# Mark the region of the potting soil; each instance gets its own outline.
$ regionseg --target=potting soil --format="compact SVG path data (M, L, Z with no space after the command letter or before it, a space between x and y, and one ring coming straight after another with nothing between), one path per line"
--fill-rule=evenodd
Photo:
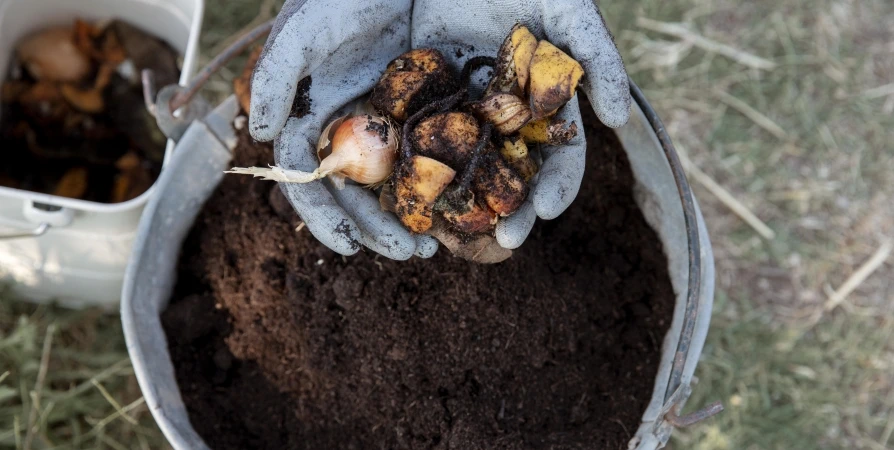
M320 245L306 229L295 231L299 222L275 184L241 176L226 176L201 213L183 248L176 292L163 318L181 392L194 427L212 449L626 449L652 393L663 338L670 324L674 300L661 243L633 201L633 173L614 133L597 122L588 104L582 103L588 147L586 178L576 201L559 219L538 222L528 240L506 263L482 266L453 257L443 248L432 259L395 262L367 251L345 258ZM273 162L270 146L255 144L243 133L233 164L239 166L262 166Z

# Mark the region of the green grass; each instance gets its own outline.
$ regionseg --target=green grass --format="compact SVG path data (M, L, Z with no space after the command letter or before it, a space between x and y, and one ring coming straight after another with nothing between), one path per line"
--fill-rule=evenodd
M144 405L126 353L120 322L117 317L92 310L74 312L49 306L38 306L18 302L4 290L0 295L0 449L61 449L65 448L150 449L164 448L164 442Z
M894 85L894 3L886 0L845 1L821 0L645 0L636 2L605 2L603 10L632 76L658 110L676 144L701 169L775 230L776 238L766 242L703 186L693 183L714 243L717 268L717 299L712 327L687 411L719 399L727 408L720 416L675 434L672 447L690 449L894 449L894 271L890 262L879 267L834 311L823 312L823 303L876 249L881 241L894 236L894 143L894 96L875 88ZM47 374L40 399L32 448L160 448L161 439L142 404L127 413L138 425L116 416L98 429L117 409L91 381L102 375L101 384L119 406L131 404L141 398L128 364L118 321L94 312L75 312L15 303L4 297L0 302L0 448L16 448L16 430L24 440L49 324L56 324ZM279 1L258 2L209 0L202 44L207 53L263 11L277 9ZM679 38L654 31L639 18L684 25L690 33L776 63L771 70L757 70ZM205 93L215 100L226 94L241 61L236 61L210 83ZM743 113L742 103L761 117Z
M882 1L863 2L786 0L744 2L691 0L606 3L605 12L633 77L659 112L677 145L703 170L773 228L777 238L767 242L699 184L694 186L715 244L718 294L712 330L697 375L701 380L689 405L690 409L721 399L727 408L721 416L676 435L675 447L702 449L894 449L894 358L891 265L882 265L835 312L821 312L829 291L840 285L887 238L894 237L894 218L889 204L894 195L894 150L890 141L894 118L894 96L865 95L870 89L894 83L894 60L889 49L894 36L887 24L894 23L894 4ZM683 23L691 33L775 62L772 70L757 70L643 25L642 17L662 22ZM731 95L765 117L770 125L754 120L725 100ZM773 123L784 132L772 133Z
M678 447L690 449L839 449L848 448L885 449L890 440L894 420L889 415L893 399L890 389L890 375L894 369L891 343L894 338L894 323L889 319L864 318L854 319L837 318L819 324L811 329L772 326L764 315L754 311L747 313L730 313L732 308L722 304L698 372L700 379L690 404L694 406L721 399L727 410L715 419L677 436Z

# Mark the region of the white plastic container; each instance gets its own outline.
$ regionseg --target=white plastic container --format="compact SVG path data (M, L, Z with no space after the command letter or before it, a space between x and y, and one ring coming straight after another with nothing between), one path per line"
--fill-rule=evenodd
M24 298L35 301L57 300L65 306L78 307L96 305L114 308L119 302L123 280L140 216L146 203L156 190L154 185L139 197L122 203L108 204L71 199L10 188L0 187L0 283L10 283L15 291ZM6 77L16 42L31 32L53 25L71 25L76 18L88 20L121 19L164 40L184 57L180 83L185 84L195 71L204 4L204 0L0 0L0 78ZM9 239L2 236L30 233L41 235ZM174 145L169 140L164 161L169 161Z

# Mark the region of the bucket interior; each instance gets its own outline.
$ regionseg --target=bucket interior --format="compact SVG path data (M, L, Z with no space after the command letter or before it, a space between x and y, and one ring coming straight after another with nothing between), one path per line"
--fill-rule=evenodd
M34 301L54 299L64 305L78 308L88 305L114 306L118 304L125 268L130 255L138 222L143 208L158 187L158 178L138 197L119 203L104 203L63 197L8 187L0 187L0 233L14 234L33 229L38 225L24 213L32 203L60 207L73 213L71 223L60 227L52 227L40 237L0 240L0 279L11 282L21 297ZM186 83L194 72L204 4L202 0L0 0L0 80L7 78L17 43L26 36L52 26L71 26L75 19L97 22L119 19L167 43L182 59L179 83ZM170 160L175 144L169 140L164 150L163 165ZM140 101L134 108L144 108Z
M180 83L187 82L193 71L198 28L194 15L201 12L200 2L193 0L143 1L133 0L84 0L72 1L46 0L0 0L0 80L7 76L17 43L29 34L51 27L71 25L76 18L95 22L114 19L120 19L162 40L172 47L183 59ZM16 211L20 209L22 201L30 201L82 211L99 212L116 212L130 210L143 206L156 185L157 181L138 197L119 203L102 203L61 197L12 188L0 187L0 221L5 220L19 224L28 223ZM164 163L170 159L173 143L169 141L165 149ZM4 207L3 201L16 201L15 207ZM0 114L0 124L4 120Z
M76 18L95 21L118 18L142 29L164 40L182 55L186 53L190 33L192 11L194 7L187 9L183 6L191 6L193 2L96 0L58 1L60 0L11 0L0 3L0 72L5 77L15 44L26 35L47 27L71 24Z

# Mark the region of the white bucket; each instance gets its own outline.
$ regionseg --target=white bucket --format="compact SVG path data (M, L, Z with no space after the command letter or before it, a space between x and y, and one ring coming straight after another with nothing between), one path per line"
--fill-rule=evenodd
M99 306L113 308L118 304L125 271L141 214L145 205L156 189L154 185L138 197L122 203L108 204L79 200L9 188L0 187L0 283L11 283L14 291L26 299L39 302L53 300L70 307ZM31 32L53 25L71 25L76 18L88 20L120 19L164 40L184 57L180 83L185 85L195 70L204 5L204 0L0 0L0 78L6 75L17 41ZM174 147L173 142L168 141L164 162L169 160ZM14 234L26 235L13 239L2 238Z

